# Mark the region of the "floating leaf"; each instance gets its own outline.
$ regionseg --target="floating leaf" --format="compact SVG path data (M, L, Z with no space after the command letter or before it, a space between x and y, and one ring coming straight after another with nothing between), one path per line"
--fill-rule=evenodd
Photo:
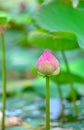
M62 32L64 33L59 32L55 33L39 32L32 32L31 34L30 32L28 39L30 43L36 45L40 47L45 48L56 50L68 50L72 49L79 48L79 46L77 42L77 40L74 34L72 33L68 33Z

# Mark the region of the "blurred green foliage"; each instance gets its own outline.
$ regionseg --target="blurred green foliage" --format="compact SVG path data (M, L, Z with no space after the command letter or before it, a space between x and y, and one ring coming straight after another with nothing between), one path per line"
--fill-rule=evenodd
M84 2L80 1L75 9L70 1L57 1L59 0L54 1L50 0L38 1L31 0L33 1L28 0L22 1L11 1L9 5L5 0L1 2L0 9L0 17L5 16L6 16L7 20L7 27L5 35L5 39L6 45L5 43L6 49L6 60L8 77L12 77L11 72L15 75L17 79L21 77L25 77L26 73L30 71L34 77L37 77L37 72L33 73L33 68L35 68L37 58L38 58L45 48L46 49L51 49L58 59L59 59L61 68L60 79L60 84L68 84L68 79L67 74L68 76L66 69L65 64L61 55L61 51L66 51L66 53L71 72L71 74L74 83L79 83L83 84L84 82L84 70L83 68L84 62L83 58L84 54L83 49L80 48L83 47L83 25L84 18L83 7L83 3ZM0 61L1 63L1 59L0 57ZM1 69L0 67L0 71L1 73Z
M59 77L59 81L63 95L63 98L66 99L70 100L71 92L70 92L68 75L64 61L61 52L65 50L66 58L67 58L70 69L70 75L72 78L75 90L76 95L79 99L84 96L84 1L80 0L77 4L75 8L70 0L27 0L21 1L17 0L13 0L9 2L5 0L2 1L0 1L0 24L6 24L5 40L6 54L7 77L7 95L8 97L17 96L22 96L25 98L35 100L33 99L39 96L40 97L45 98L45 81L43 77L39 77L37 76L36 65L37 58L41 55L45 48L46 49L50 49L54 54L56 56L60 63L61 71ZM59 98L58 90L57 88L58 82L58 78L56 77L52 77L51 80L51 86L50 90L52 99L53 98ZM0 95L1 97L2 93L2 87L1 89L2 83L2 76L0 75ZM1 65L1 43L0 45L0 63ZM63 127L73 126L71 125L73 124L68 124ZM1 74L2 73L1 66L0 67L0 73ZM81 123L77 126L76 130L82 126L78 127ZM81 107L80 103L78 107ZM76 125L72 127L75 128L77 124ZM14 129L18 129L18 127L16 128Z

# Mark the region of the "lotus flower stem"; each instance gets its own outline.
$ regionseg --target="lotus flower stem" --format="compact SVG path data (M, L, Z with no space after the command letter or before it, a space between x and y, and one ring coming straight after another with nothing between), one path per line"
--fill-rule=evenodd
M46 130L50 130L50 90L49 81L49 77L54 76L60 73L60 66L58 61L55 57L49 50L45 50L42 55L38 58L36 65L37 70L40 75L46 77Z
M64 124L65 120L65 116L64 109L65 107L64 106L62 93L61 87L59 81L59 76L56 76L58 80L58 84L57 88L58 86L58 91L61 102L62 106L62 121Z
M5 130L5 115L6 101L6 69L5 56L5 50L4 37L4 33L1 33L2 47L2 75L3 87L3 91L2 104L3 102L2 111L2 130Z
M49 81L49 77L46 77L46 130L50 130L50 94Z
M69 78L68 76L69 80L71 89L72 100L73 100L75 115L77 119L78 116L78 108L76 104L76 95L75 95L73 82L70 72L70 70L66 56L64 52L65 51L62 51L62 55L65 63L66 64L66 68L68 73Z

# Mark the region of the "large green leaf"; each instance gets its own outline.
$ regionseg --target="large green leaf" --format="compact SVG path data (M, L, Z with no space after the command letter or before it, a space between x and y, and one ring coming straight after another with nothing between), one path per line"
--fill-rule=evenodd
M28 39L31 44L34 44L40 47L45 48L56 50L68 50L72 49L79 48L79 46L77 42L77 40L74 34L72 33L63 33L59 32L55 33L41 32L32 32L31 34L30 32Z
M65 32L71 32L75 33L75 34L77 37L79 43L82 48L84 48L84 10L80 8L74 8L70 5L66 3L58 1L54 1L46 5L43 5L42 8L40 8L35 17L34 17L38 24L42 27L52 32L56 32L60 31Z
M66 71L62 71L59 76L59 82L60 84L64 84L69 83L68 73ZM71 76L73 80L73 82L78 83L82 83L83 85L84 81L84 78L81 76L77 75L73 73L70 73ZM52 80L56 82L58 82L58 77L56 76L57 77L53 77Z

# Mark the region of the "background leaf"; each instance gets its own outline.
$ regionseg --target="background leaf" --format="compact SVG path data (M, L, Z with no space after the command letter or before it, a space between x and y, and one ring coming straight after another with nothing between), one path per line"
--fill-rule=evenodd
M58 1L53 1L55 2L52 2L46 5L42 6L43 7L38 10L40 11L38 11L36 16L34 16L35 19L38 24L45 29L50 31L53 32L59 31L66 32L71 32L75 33L78 39L79 44L83 49L84 47L84 30L83 32L84 28L84 10L83 10L79 8L75 8L71 7L72 6L67 3L62 2Z
M59 82L60 84L64 84L69 83L68 73L63 71L59 74ZM84 84L82 83L84 83L84 78L80 76L73 73L70 73L71 76L73 80L73 82L80 83ZM52 79L54 82L58 82L58 77L54 76L56 77L53 77Z
M29 34L28 39L30 43L38 46L39 47L51 49L56 50L68 50L72 49L79 48L79 46L77 42L77 40L74 34L72 33L68 33L62 32L64 33L59 32L55 33L41 32L33 32Z

